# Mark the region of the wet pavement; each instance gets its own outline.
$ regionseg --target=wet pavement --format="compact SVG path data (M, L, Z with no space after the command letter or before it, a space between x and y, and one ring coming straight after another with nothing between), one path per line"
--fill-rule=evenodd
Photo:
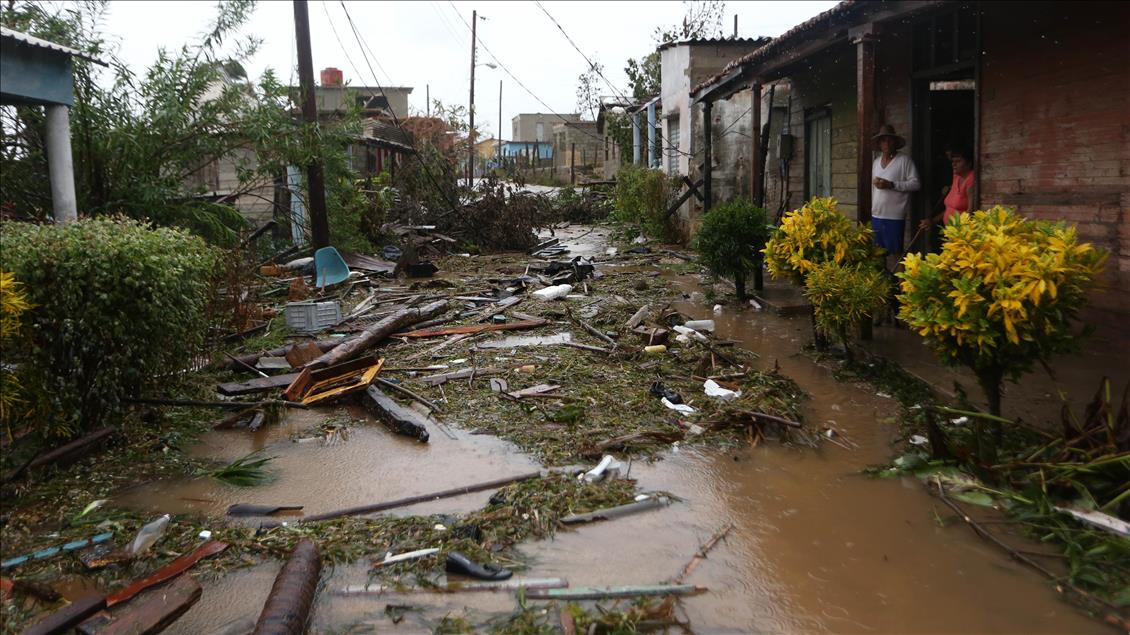
M850 450L828 444L817 449L789 447L772 442L727 451L671 448L659 462L632 464L631 475L643 490L666 490L683 499L668 508L559 533L555 539L520 545L530 564L526 576L567 578L571 585L654 584L672 578L710 535L730 522L736 527L686 581L710 588L708 593L682 600L682 609L696 633L1106 633L1109 629L1064 603L1049 584L958 524L939 525L936 515L947 516L915 479L877 480L859 474L864 467L890 459L899 405L864 385L839 383L828 369L798 352L811 335L807 316L784 318L765 312L728 308L714 315L708 307L686 303L678 308L692 317L716 319L716 337L733 339L758 354L761 369L779 368L810 394L803 407L807 426L833 425L858 447ZM203 480L150 484L125 494L119 502L163 512L196 511L218 516L233 502L302 504L311 513L442 489L529 470L535 464L507 442L458 430L454 440L435 433L428 445L407 441L370 422L352 426L348 442L334 445L289 440L317 426L326 413L296 412L283 424L252 435L244 431L211 432L194 452L226 461L261 447L275 457L276 482L256 488L232 488ZM512 593L412 594L342 597L336 591L366 581L367 562L326 571L313 620L314 632L427 632L442 615L469 610L479 616L510 613L518 606ZM256 616L280 563L264 563L206 583L203 599L166 632L206 634L236 619ZM408 507L396 513L454 513L482 507L490 492ZM426 607L395 626L384 613L388 604ZM586 235L584 250L603 254L603 246ZM698 288L694 277L677 279L688 293ZM457 425L458 412L442 418Z

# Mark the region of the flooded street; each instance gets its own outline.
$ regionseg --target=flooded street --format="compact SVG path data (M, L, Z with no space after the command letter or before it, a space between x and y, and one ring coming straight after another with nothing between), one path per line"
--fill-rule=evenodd
M530 566L522 577L566 577L571 586L653 584L671 579L712 533L731 522L736 527L687 580L710 591L681 601L682 611L696 633L1107 633L1108 628L1070 607L1042 578L1014 562L958 522L939 527L936 516L949 517L916 479L880 480L861 475L861 469L891 458L897 403L864 385L836 382L831 370L798 353L811 334L807 316L789 318L729 307L720 314L688 302L676 307L693 318L714 318L719 336L759 354L758 367L768 370L776 365L808 393L803 412L807 427L832 425L857 447L849 450L826 443L817 449L785 446L772 441L729 450L670 448L658 462L632 464L631 473L643 491L666 490L681 499L668 508L560 532L554 539L519 545ZM275 482L254 488L235 488L204 479L146 484L124 493L118 502L156 512L201 512L220 520L230 503L303 505L308 514L444 489L529 471L538 464L507 442L458 428L459 414L453 406L439 418L451 425L455 440L436 432L428 445L398 438L356 409L347 441L330 445L318 440L295 443L290 437L309 437L328 414L323 411L294 411L282 424L254 433L224 430L208 434L192 452L226 462L258 448L274 457ZM467 611L481 617L506 614L517 608L513 593L343 595L345 587L365 584L369 562L326 570L313 619L314 632L427 632L442 615ZM206 634L237 620L256 617L280 563L267 563L236 571L205 585L204 598L166 632ZM490 491L399 509L396 514L455 514L483 507ZM418 606L397 626L384 613L389 604ZM675 281L687 294L698 289L696 278L679 277ZM515 335L506 347L531 343ZM581 252L604 253L588 242Z

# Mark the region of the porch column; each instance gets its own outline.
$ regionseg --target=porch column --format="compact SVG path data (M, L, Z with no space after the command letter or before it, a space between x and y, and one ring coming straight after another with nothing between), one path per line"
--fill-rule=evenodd
M704 141L703 145L704 155L703 178L703 208L705 213L710 212L712 205L712 166L713 162L712 151L712 101L707 101L703 103L703 137Z
M640 113L637 112L632 115L633 127L633 165L640 166L641 154L641 128Z
M871 169L873 160L871 137L877 129L875 102L876 73L875 68L875 47L876 37L872 32L859 33L854 40L857 51L857 117L858 137L857 160L857 217L860 223L869 223L871 216Z
M759 207L764 206L764 196L761 190L763 181L763 171L761 149L762 141L761 136L762 132L761 113L762 108L761 97L761 82L755 81L751 86L751 134L750 189L751 201Z
M72 150L70 140L69 109L66 105L53 104L45 107L46 113L46 145L54 221L61 224L77 220L77 202L74 183Z
M659 151L655 128L656 128L656 107L654 101L647 106L648 138L648 146L649 150L648 159L648 167L655 169L659 169Z

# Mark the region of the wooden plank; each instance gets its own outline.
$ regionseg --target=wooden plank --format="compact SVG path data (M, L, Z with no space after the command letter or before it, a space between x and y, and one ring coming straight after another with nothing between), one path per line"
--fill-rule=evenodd
M58 467L65 467L75 462L94 450L103 442L118 431L115 426L108 426L57 448L36 458L27 466L27 470L34 470L43 466L54 465Z
M228 544L220 541L213 540L205 543L190 553L175 559L146 578L134 582L125 588L107 596L105 604L108 608L130 599L144 590L159 584L179 575L192 566L201 559L217 554L227 548Z
M647 316L651 308L651 304L645 304L633 314L625 324L626 329L633 329L639 326Z
M236 382L222 383L217 386L217 391L221 394L227 396L238 396L262 392L266 392L280 388L288 387L301 373L291 373L264 378L258 378L243 382Z
M482 324L411 331L392 334L392 337L404 337L413 338L468 334L474 334L484 332L515 330L534 328L546 325L550 321L542 319L496 324Z
M541 395L559 390L559 385L540 384L520 390L507 393L511 398L520 399L527 396L532 396Z
M474 377L484 377L493 376L505 373L507 370L500 368L467 368L458 371L427 376L420 379L423 382L432 385L437 385L452 380Z
M427 426L428 419L415 411L401 405L374 386L370 385L366 391L366 406L391 429L396 433L415 438L423 442L427 442L429 438Z
M105 608L105 597L96 594L82 597L53 612L43 619L33 624L23 631L23 635L50 635L66 632L91 615Z
M190 575L182 575L168 585L148 591L134 601L111 613L109 621L95 617L79 625L77 631L83 635L149 635L161 632L178 618L200 599L203 587Z
M654 496L645 500L582 514L574 514L561 518L560 522L567 525L586 523L601 520L609 520L636 513L664 507L670 504L670 500L663 496Z

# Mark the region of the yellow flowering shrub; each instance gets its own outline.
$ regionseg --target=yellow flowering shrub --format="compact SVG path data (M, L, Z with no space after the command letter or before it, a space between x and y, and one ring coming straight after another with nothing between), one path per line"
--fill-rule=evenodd
M1071 327L1108 255L1102 250L1078 241L1075 228L1061 223L1025 219L1006 207L997 206L985 211L959 215L945 227L941 254L907 254L901 274L900 317L928 341L938 356L946 363L969 366L977 375L994 414L1000 414L1000 387L1004 377L1018 378L1038 361L1046 362L1052 354L1071 350L1078 336Z
M839 265L849 265L878 260L882 252L872 241L872 232L870 228L861 226L839 212L835 198L817 198L811 200L800 208L785 215L779 227L764 249L767 268L773 277L789 279L799 285L803 285L807 275L822 263L830 262Z
M830 337L838 338L845 347L845 353L849 362L853 359L850 334L855 326L872 317L884 308L890 293L890 283L887 276L880 268L858 264L842 266L833 262L825 262L815 267L807 276L804 293L813 305L815 325L818 331Z
M13 273L0 270L0 357L6 357L5 353L13 337L19 333L21 325L21 315L32 307L27 300L21 284L17 282ZM20 384L11 369L0 366L0 420L6 427L14 414L14 409L25 401L20 396Z

